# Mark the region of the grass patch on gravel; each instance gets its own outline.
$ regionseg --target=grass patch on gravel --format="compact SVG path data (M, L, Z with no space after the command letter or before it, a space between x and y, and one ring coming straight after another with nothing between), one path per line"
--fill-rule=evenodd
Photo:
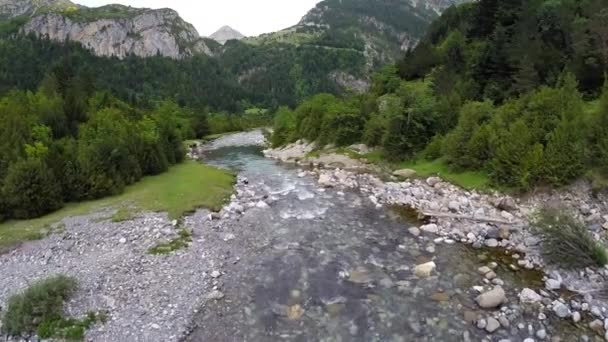
M39 239L49 232L51 226L68 217L84 215L106 208L114 207L118 208L122 215L128 213L122 209L126 205L132 206L132 215L138 210L144 211L165 212L169 214L170 219L176 219L199 208L208 208L212 210L219 210L232 193L232 189L234 182L234 175L226 171L194 162L186 162L170 168L166 173L156 176L146 177L139 182L126 188L124 193L116 196L85 202L67 204L63 209L37 219L17 221L10 221L0 224L0 250L13 246L23 241Z
M77 281L70 277L59 275L36 282L24 291L9 298L6 314L2 318L2 331L11 336L19 336L25 334L37 334L41 339L57 338L73 341L83 340L86 330L98 321L105 322L105 315L90 312L84 319L65 318L63 312L64 302L71 297L77 288Z
M136 210L130 207L123 207L119 209L118 209L115 214L111 217L112 222L118 223L121 222L129 221L133 220L137 216L135 211Z
M181 229L179 233L178 237L166 243L162 243L155 246L149 249L147 253L154 255L166 255L178 250L188 248L192 240L192 236L191 232L185 229Z
M397 169L402 169L407 168L415 170L417 172L417 176L423 177L438 176L451 183L468 190L476 190L487 191L491 189L489 176L482 172L472 172L474 171L457 172L453 171L446 163L439 159L434 161L410 161L399 163Z

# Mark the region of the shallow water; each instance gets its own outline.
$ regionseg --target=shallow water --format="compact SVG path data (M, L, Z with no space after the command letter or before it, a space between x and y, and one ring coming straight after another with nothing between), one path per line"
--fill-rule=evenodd
M462 341L465 334L474 342L489 335L466 321L464 317L489 316L474 304L475 293L471 286L484 284L476 269L493 260L502 264L495 271L505 283L510 305L517 309L517 293L524 287L542 287L538 272L513 272L505 263L510 257L502 257L501 252L477 250L458 244L432 243L436 236L415 238L406 231L412 222L403 218L403 212L376 207L364 196L357 192L320 188L312 177L298 177L298 170L264 158L258 146L238 146L240 141L252 141L238 136L229 138L234 147L222 142L219 148L207 151L204 158L206 163L235 170L249 181L246 189L258 195L267 195L271 208L249 210L231 227L238 237L231 253L239 255L242 261L228 267L222 283L226 298L203 307L195 322L196 326L188 341ZM528 324L535 331L542 327L561 336L567 341L577 340L571 328L560 325L558 331L549 320L542 325L534 321L532 312L529 317L514 315L510 327L501 329L488 338L494 342L507 337L517 341L529 337ZM415 265L432 260L437 264L437 270L431 278L419 279L412 274ZM527 326L522 331L515 326L520 322Z

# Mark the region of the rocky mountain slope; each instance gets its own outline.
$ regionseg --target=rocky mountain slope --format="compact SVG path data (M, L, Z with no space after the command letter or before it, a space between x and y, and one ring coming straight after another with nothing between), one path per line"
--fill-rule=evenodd
M30 33L62 42L67 40L79 42L99 56L115 56L121 58L130 55L145 57L158 55L178 59L198 54L212 55L209 41L200 37L195 28L180 17L176 11L169 9L140 9L119 5L111 5L95 8L89 8L75 5L66 0L2 0L0 7L0 17L9 18L19 18L25 22L20 29L22 33Z
M223 26L218 30L208 37L218 42L223 45L230 40L240 40L246 37L243 34L229 26Z
M13 18L24 15L30 16L42 9L51 9L58 10L77 9L79 6L68 0L0 0L0 20Z

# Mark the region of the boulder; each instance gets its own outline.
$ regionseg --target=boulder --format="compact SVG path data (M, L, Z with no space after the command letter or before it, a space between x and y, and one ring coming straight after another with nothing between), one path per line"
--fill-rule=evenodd
M319 176L319 180L318 181L320 185L326 187L330 188L335 186L335 183L332 178L329 174L324 173Z
M533 290L528 288L524 288L519 295L520 302L523 304L533 304L538 303L542 301L542 296L537 293Z
M482 308L486 309L490 309L495 308L500 306L507 301L506 294L504 290L501 286L496 286L491 290L481 294L475 299L478 305Z
M393 176L394 176L401 179L408 179L413 177L416 175L416 171L411 169L400 169L402 170L397 170L393 172Z
M416 266L414 272L417 277L422 278L427 278L431 276L432 272L436 269L436 264L432 261L427 263L419 265Z
M487 319L487 323L485 329L488 333L492 333L499 329L500 328L500 324L499 321L492 317L490 317Z
M553 302L553 311L558 317L563 318L570 316L570 311L569 307L565 304L558 301Z
M426 180L427 185L429 185L431 187L436 187L434 186L442 181L441 178L437 177L431 177Z
M437 225L435 224L427 224L429 225L424 225L420 227L420 231L421 230L428 233L434 234L438 233L439 229Z

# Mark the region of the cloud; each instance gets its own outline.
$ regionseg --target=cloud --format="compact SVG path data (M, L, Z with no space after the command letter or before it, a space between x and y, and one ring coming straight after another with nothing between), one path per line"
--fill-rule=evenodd
M212 1L174 0L169 1L165 0L73 0L74 2L91 7L95 7L115 3L136 7L159 8L169 7L179 12L184 19L194 25L202 36L209 35L224 25L228 25L248 36L253 36L286 28L296 24L319 0L216 0Z

